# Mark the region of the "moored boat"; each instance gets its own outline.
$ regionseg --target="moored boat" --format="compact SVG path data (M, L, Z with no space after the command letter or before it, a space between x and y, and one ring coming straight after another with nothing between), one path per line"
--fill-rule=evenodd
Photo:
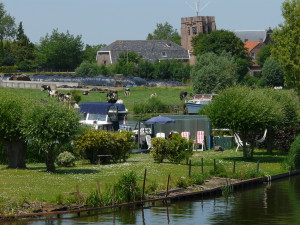
M216 94L196 94L192 100L188 100L185 104L187 114L198 114L201 109L206 105L210 103L215 95Z

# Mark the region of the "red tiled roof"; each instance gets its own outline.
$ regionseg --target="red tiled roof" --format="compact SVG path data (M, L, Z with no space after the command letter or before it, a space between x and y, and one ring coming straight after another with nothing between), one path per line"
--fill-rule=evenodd
M248 42L244 42L245 48L246 48L248 52L250 52L261 42L257 41L246 41Z

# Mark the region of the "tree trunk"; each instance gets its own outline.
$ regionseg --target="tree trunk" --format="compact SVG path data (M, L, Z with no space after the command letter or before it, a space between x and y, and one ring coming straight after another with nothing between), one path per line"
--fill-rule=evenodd
M24 140L4 140L4 145L8 158L8 168L16 169L17 168L26 168L25 157L26 148L26 144Z
M47 172L55 172L55 156L54 151L55 150L51 149L49 151L45 153L46 155L46 160Z

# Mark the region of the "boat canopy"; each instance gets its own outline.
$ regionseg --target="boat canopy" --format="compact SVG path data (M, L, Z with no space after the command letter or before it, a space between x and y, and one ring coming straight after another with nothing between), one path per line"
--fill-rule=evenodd
M109 108L115 104L110 103L100 102L87 102L79 105L80 109L80 113L84 113L99 114L108 114L108 111L111 109Z

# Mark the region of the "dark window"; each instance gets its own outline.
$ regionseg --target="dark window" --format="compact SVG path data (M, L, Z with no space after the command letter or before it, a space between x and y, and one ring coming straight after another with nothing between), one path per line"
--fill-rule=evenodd
M108 61L104 60L104 64L108 63L106 62Z
M193 34L197 34L197 27L192 27L192 30Z
M188 27L188 35L190 35L190 27Z
M167 56L166 52L162 52L161 55L162 53L162 57L167 57Z

